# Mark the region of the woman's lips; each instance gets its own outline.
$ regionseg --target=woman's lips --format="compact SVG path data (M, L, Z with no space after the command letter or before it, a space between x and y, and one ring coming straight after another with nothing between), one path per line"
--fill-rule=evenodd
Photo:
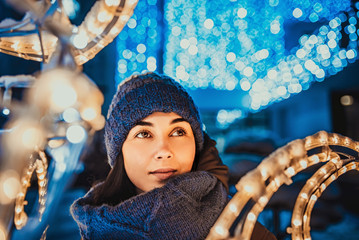
M152 175L153 175L159 179L163 181L164 180L166 180L175 174L177 170L173 169L165 168L167 169L158 169L149 173Z

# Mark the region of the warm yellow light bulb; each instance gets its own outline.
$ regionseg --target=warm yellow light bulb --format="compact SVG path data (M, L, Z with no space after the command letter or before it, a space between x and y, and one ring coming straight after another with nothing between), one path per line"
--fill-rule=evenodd
M297 219L293 220L293 224L296 228L297 227L301 225L301 220Z
M123 15L120 17L121 21L126 22L128 21L129 17L128 15Z
M89 37L88 36L86 33L82 32L83 33L76 34L76 35L72 37L72 42L75 47L79 49L84 49L87 45L89 41Z
M86 132L82 126L76 125L72 125L74 126L71 126L67 129L66 134L67 139L72 143L78 143L82 142L85 138L86 136Z
M132 5L136 4L138 0L128 0L129 4Z
M42 135L39 129L32 127L30 127L23 132L22 136L21 140L22 139L23 146L28 149L33 149L40 143L42 139Z
M237 212L238 214L238 209L235 204L231 203L229 206L230 211L236 214Z
M87 107L89 108L85 108L81 113L81 116L84 120L89 121L93 120L97 117L97 113L95 109L91 107Z
M289 167L287 170L287 171L289 175L290 176L294 176L295 175L295 171L293 167Z
M318 197L316 195L312 195L310 199L313 201L317 201Z
M312 158L312 159L314 162L315 163L319 163L320 161L319 157L316 155L315 154Z
M15 213L19 214L20 213L21 213L23 208L19 207L16 207L15 209Z
M260 171L263 178L264 179L266 179L268 177L268 173L266 168L264 166Z
M14 176L10 176L12 177L8 177L3 183L3 190L5 195L10 199L15 199L19 191L20 187L20 183L18 178Z
M121 0L105 0L105 4L109 6L115 6L119 5L120 1Z
M308 195L306 193L302 193L300 196L304 199L308 199Z
M117 27L115 26L111 29L110 34L115 35L117 35L120 31L121 30Z
M39 180L41 180L45 179L45 175L44 174L40 174L37 176Z
M102 26L99 26L98 22L100 21L96 18L94 17L90 17L87 24L87 31L92 34L97 35L104 31L103 30ZM82 35L82 37L83 39L88 38L86 42L89 42L90 39L87 33L86 35ZM83 33L81 34L86 34L84 33ZM87 45L86 43L86 45L85 48Z
M253 186L249 185L245 185L244 188L244 190L248 192L248 193L252 193L253 191Z
M105 11L103 11L99 13L97 17L98 21L102 23L106 22L110 20L111 20L111 15Z
M93 129L97 131L98 130L102 129L105 125L105 119L102 115L98 115L95 120L91 122Z
M277 187L280 187L281 186L281 182L279 178L280 177L276 177L275 179L274 177L274 182Z
M258 201L263 205L266 205L268 202L268 198L264 196L260 197Z
M215 228L215 232L219 235L221 236L225 236L225 234L226 232L224 227L220 226L216 226Z
M247 218L249 221L255 221L256 220L256 216L253 212L249 212Z
M300 160L299 165L300 163L301 167L305 169L306 167L307 169L307 161L305 160Z
M353 162L352 167L353 170L357 168L357 166L355 162L354 164Z
M65 83L61 84L62 83L58 83L55 88L52 89L52 93L51 98L53 108L57 110L62 111L72 106L76 103L77 99L77 95L75 90L69 85Z

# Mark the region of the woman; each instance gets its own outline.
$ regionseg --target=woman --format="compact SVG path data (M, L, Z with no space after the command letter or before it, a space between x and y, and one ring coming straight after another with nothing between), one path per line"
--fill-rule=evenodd
M120 85L111 103L105 128L105 140L109 163L112 168L106 180L92 188L84 197L77 200L71 207L71 213L79 226L82 239L204 239L228 201L227 193L228 187L228 168L222 164L214 143L202 130L202 124L197 108L188 93L176 82L171 78L153 73L149 73L132 77ZM265 228L262 232L267 233Z

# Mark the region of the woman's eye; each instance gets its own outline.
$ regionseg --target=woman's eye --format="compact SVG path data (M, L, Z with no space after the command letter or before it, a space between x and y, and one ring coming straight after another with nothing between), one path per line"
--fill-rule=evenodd
M186 135L186 131L182 129L179 129L175 130L172 134L172 136L182 136Z
M151 136L149 132L143 131L144 132L140 132L135 136L138 138L150 138Z

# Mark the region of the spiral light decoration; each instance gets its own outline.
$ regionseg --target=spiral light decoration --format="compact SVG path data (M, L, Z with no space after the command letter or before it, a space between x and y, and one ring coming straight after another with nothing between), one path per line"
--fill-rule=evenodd
M247 240L251 237L254 225L258 216L263 210L272 196L282 184L290 185L292 182L292 177L303 170L318 163L325 163L306 183L299 194L296 201L292 216L291 225L287 230L292 236L292 240L298 240L303 239L307 240L311 239L310 232L310 223L311 213L316 202L326 188L341 175L351 170L358 170L358 161L359 143L347 137L338 134L321 131L304 139L295 140L280 148L266 158L253 170L240 179L236 186L237 192L229 202L216 222L211 229L207 239L231 239L229 230L237 218L240 220L235 229L234 237L240 239Z

